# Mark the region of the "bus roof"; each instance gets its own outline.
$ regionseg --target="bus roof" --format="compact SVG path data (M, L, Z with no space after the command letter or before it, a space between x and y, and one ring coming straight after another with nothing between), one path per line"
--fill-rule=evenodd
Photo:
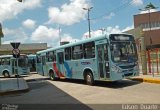
M38 51L37 54L39 54L46 53L46 52L59 49L72 46L82 44L88 42L90 42L103 39L106 38L106 35L102 35L102 36L95 37L87 39L84 39L76 42L63 45L59 46L55 48L53 47L54 48L45 49L47 50Z
M12 57L13 59L13 55L0 55L0 58ZM20 54L20 56L26 56L26 54Z
M54 47L44 50L36 52L38 53L36 54L41 54L45 53L49 51L52 51L67 47L73 46L81 44L88 42L96 41L97 40L101 40L106 38L109 39L109 35L105 34L104 35L96 36L98 37L93 37L88 39L84 39L76 42L63 45L59 46L54 48ZM132 35L131 34L123 33L113 33L116 34L128 35ZM110 35L112 35L111 33Z
M12 55L1 55L0 58L12 57L14 56Z

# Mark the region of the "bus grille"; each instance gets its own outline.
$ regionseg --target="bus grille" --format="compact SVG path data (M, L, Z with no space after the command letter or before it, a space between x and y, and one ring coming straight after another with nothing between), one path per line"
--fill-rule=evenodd
M126 66L120 66L120 68L125 69L133 68L135 65L130 65Z
M132 73L128 73L123 75L127 77L128 76L132 76L134 74Z

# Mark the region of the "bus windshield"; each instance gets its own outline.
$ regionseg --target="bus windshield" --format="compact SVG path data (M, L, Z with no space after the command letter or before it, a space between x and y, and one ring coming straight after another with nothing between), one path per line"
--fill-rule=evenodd
M18 59L18 63L19 67L27 67L28 65L27 57L21 57Z
M127 41L123 40L113 40L115 41L111 41L111 55L112 61L116 62L117 63L122 62L126 62L131 63L137 61L138 57L137 59L137 54L136 45L134 41L132 40L125 40Z

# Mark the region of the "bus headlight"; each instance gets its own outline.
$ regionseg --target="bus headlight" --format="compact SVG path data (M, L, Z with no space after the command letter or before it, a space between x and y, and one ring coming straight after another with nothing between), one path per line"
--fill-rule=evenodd
M121 73L123 71L121 69L114 65L111 67L111 69L112 71L117 73Z

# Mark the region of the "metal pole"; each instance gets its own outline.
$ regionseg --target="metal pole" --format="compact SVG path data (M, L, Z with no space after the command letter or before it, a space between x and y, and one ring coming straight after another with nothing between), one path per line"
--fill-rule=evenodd
M147 75L147 67L146 54L146 47L143 33L141 36L141 51L142 65L142 71L143 75Z
M17 62L16 66L16 70L17 80L17 84L19 90L19 83L18 76L19 78L18 71L18 59L16 54L16 62Z
M90 39L91 35L90 31L91 33L90 28L90 12L89 14L90 10L94 7L90 7L88 8L84 8L82 9L87 10L88 16L88 26L89 30L88 28L89 32L89 37Z
M90 9L88 9L88 21L89 33L89 39L91 37L90 30L90 18L89 13Z
M150 51L151 49L150 55L152 58L152 53L151 55L152 51L152 44L151 31L151 24L150 17L151 19L150 13L150 9L148 9L149 13L149 32L150 44ZM152 74L154 78L154 67L153 62L149 61L151 62L152 70ZM151 59L150 58L150 60L151 60ZM151 73L151 70L150 71Z
M3 44L1 43L2 41L0 36L0 46Z
M60 25L59 28L59 34L58 32L60 40L60 44L61 46L61 41L60 30Z

